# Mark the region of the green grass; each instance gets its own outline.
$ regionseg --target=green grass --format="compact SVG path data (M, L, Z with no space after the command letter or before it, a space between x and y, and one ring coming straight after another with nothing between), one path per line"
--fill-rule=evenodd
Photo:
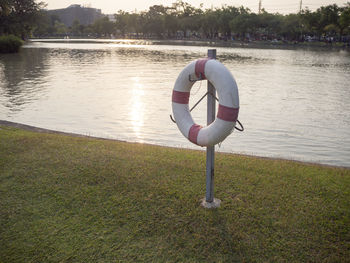
M0 53L14 53L18 52L20 48L23 44L24 42L19 38L13 35L3 35L5 36L0 36Z
M0 130L0 262L349 262L350 240L350 170L346 169L300 163L291 161L275 160L228 154L216 154L215 179L215 196L222 200L221 208L214 210L206 210L200 206L200 200L205 194L205 152L63 135L38 133L2 126Z

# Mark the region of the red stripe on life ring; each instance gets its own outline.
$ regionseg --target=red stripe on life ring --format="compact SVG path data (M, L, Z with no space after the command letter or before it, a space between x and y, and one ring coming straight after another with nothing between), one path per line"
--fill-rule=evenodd
M196 61L195 67L195 71L196 77L202 79L206 79L205 72L205 66L206 62L210 59L208 58L204 58L206 59L200 59Z
M225 106L219 104L217 118L221 119L225 121L236 122L238 117L239 109L240 108L233 108Z
M181 104L188 104L189 102L190 92L182 92L174 90L173 89L172 98L172 102L178 103Z
M200 130L202 127L202 126L195 124L193 124L190 129L189 132L188 139L193 143L197 144L197 140L198 134Z

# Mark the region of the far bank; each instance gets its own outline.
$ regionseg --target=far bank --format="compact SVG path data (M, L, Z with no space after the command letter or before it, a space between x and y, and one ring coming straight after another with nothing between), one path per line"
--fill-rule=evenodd
M91 38L69 37L68 36L63 38L32 38L28 41L34 42L69 43L69 42L76 43L101 43L130 44L153 45L179 45L197 46L220 47L245 48L278 49L293 49L326 50L343 50L350 51L350 44L338 42L331 43L315 41L311 42L283 41L238 41L230 40L208 39L168 39L146 38L121 38L117 39L111 38Z

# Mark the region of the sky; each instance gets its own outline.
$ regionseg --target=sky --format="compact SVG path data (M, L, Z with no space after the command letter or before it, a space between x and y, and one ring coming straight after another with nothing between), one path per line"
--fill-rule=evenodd
M171 4L177 0L147 0L149 1L141 0L40 0L47 3L47 9L54 9L65 8L72 4L78 4L99 9L105 14L112 14L120 10L131 12L148 10L148 7L153 5L160 4L167 6L171 6ZM269 12L274 13L278 12L284 14L291 13L295 13L299 11L300 1L302 1L302 8L308 7L311 10L315 11L318 7L332 4L336 4L342 7L348 0L261 0L262 4L262 8ZM258 12L259 0L184 0L184 2L190 3L192 6L199 7L202 2L204 8L219 7L224 5L249 7L252 12Z

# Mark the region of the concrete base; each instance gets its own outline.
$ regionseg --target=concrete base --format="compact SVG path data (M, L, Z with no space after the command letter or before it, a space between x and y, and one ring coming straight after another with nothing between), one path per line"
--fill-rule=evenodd
M214 198L213 202L207 202L205 197L204 199L203 197L201 204L201 206L205 207L203 208L211 209L220 207L221 200L219 199Z

